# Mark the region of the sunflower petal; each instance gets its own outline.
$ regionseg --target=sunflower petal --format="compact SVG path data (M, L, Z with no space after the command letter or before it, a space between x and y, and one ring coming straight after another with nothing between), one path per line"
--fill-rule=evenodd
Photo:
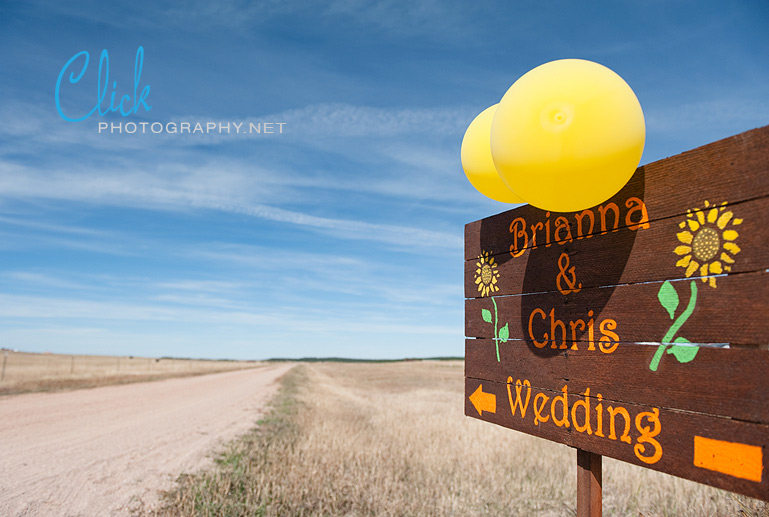
M709 283L710 287L715 288L716 288L716 278L714 277L710 277L709 279Z
M699 268L699 265L697 261L693 260L692 259L686 270L685 275L687 278L691 277L694 272Z
M682 245L677 247L676 247L674 251L677 255L683 255L691 253L692 249L690 246L686 246Z
M729 211L726 211L718 218L717 225L719 229L723 230L726 226L733 216L733 212Z
M697 218L700 224L705 224L706 220L704 212L698 209L696 211Z
M731 242L727 242L725 243L724 243L723 247L733 255L739 254L738 253L742 250L735 243Z
M708 263L704 263L700 269L700 274L703 278L704 277L708 275ZM705 281L704 278L703 281Z
M684 232L677 233L677 237L680 242L684 244L691 244L693 239L693 235L689 232L688 231L684 231Z
M689 254L680 259L676 264L677 267L687 267L691 261L692 255Z
M720 258L723 261L728 264L732 264L734 263L734 259L727 254L722 252Z
M744 219L739 218L735 218L732 223L734 225L738 225L742 224L743 220Z
M708 212L707 219L709 223L715 223L717 219L718 215L718 210L717 208L713 208Z
M732 241L736 239L739 235L737 231L731 230L727 230L723 232L723 237L725 240Z
M687 220L690 230L693 231L697 231L700 227L700 223L696 221L693 219L689 219Z
M709 271L713 274L719 274L723 273L723 270L722 265L719 261L715 261L711 263L709 267Z

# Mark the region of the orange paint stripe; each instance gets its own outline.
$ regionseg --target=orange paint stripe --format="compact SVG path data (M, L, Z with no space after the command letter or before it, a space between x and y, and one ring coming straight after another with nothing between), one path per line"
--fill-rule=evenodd
M703 468L740 478L758 482L762 481L763 461L762 447L712 439L699 436L694 436L694 465Z

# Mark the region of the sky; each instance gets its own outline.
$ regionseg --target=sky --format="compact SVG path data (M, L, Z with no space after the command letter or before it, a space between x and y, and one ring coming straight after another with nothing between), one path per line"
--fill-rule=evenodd
M499 100L516 79L540 64L563 58L589 59L613 69L631 86L643 107L647 133L642 165L769 123L769 3L762 1L613 1L579 2L427 0L243 1L0 1L0 348L59 353L247 359L308 356L366 358L461 356L464 352L463 225L515 207L485 198L465 179L459 155L463 133L476 115Z

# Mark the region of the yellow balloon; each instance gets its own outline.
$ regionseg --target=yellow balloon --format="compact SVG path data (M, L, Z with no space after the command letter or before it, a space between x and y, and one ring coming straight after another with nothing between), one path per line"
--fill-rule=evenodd
M641 159L645 141L645 123L640 103L627 83L612 70L594 62L576 59L565 59L546 63L528 72L512 85L498 105L491 129L491 153L497 170L504 183L531 204L541 209L562 212L579 211L602 203L622 189L634 173Z
M496 103L482 112L473 120L467 129L461 145L461 162L466 175L473 186L480 192L486 196L497 201L509 203L526 203L514 193L503 182L495 168L491 153L490 135L492 123L497 107Z

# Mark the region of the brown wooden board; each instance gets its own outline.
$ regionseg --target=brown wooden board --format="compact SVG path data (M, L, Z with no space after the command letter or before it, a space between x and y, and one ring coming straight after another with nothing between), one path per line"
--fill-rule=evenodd
M492 339L467 339L466 344L465 377L502 383L510 376L529 379L533 386L548 387L570 382L580 386L590 386L593 393L603 393L605 398L623 402L628 402L756 422L769 425L769 383L759 382L769 371L769 352L764 350L726 349L700 347L694 360L682 364L664 348L657 372L651 371L649 365L660 346L653 344L621 344L612 354L605 354L596 349L591 351L586 342L577 343L578 350L563 350L546 359L533 354L525 342L511 341L500 346L500 362L496 358L496 344Z
M754 345L769 342L769 273L763 272L718 277L715 290L706 282L691 280L671 282L654 282L585 289L575 295L562 296L559 292L469 299L465 300L465 333L466 337L495 338L506 325L508 338L528 341L534 354L546 357L552 355L551 350L570 347L572 342L578 340L589 341L592 327L592 341L597 347L610 348L617 342L660 342L677 322L680 326L671 339L679 337L698 344L731 344ZM679 300L673 318L658 298L663 285L674 291ZM690 315L684 314L692 302L694 306ZM692 301L692 289L696 289L696 297Z
M696 221L701 231L706 231L720 240L718 244L700 238L696 243L715 244L719 248L708 261L699 260L699 264L719 262L721 273L751 272L769 268L769 251L766 245L769 240L769 196L749 201L708 208L701 212L706 224L699 225L698 212L648 222L648 228L631 229L627 227L588 238L575 238L570 242L556 243L553 236L551 244L525 249L521 256L513 257L510 252L504 252L510 245L484 249L494 261L488 266L496 279L494 295L557 291L561 287L567 289L572 278L575 286L590 287L673 279L702 277L701 267L690 271L687 266L698 259L692 251L686 252L688 236L694 238L697 232L692 232L689 221ZM465 263L465 298L478 297L484 285L480 278L481 268L490 262L485 257L482 262L478 255ZM507 218L514 221L523 220L514 209ZM707 217L714 210L716 214L715 223L709 223ZM704 208L704 203L695 203L693 208ZM692 257L684 266L682 262L688 256ZM718 220L723 221L723 229L719 228ZM724 234L733 240L723 239ZM560 232L561 237L568 234Z
M628 225L633 226L641 221L641 213L635 211L628 216L630 209L626 204L632 197L643 201L650 221L683 215L706 200L714 204L725 202L734 203L769 196L769 126L760 128L718 141L673 157L640 167L625 187L600 207L614 203L620 211L620 227ZM578 236L577 222L574 213L551 213L527 205L466 225L465 232L465 260L473 260L484 250L510 250L510 224L517 217L525 219L530 234L531 226L541 222L544 227L537 232L542 236L547 219L551 221L550 232L555 232L556 218L563 216L572 228L573 238ZM597 222L592 233L601 233L601 214L596 207L591 209ZM606 228L613 228L613 211L606 211ZM584 235L588 235L588 215L582 221ZM541 236L536 240L541 243L547 239ZM513 211L516 217L511 217Z
M764 473L769 435L769 234L769 125L639 168L625 189L601 205L578 213L556 214L525 206L466 225L465 240L466 345L466 415L565 444L769 501L769 481Z
M591 389L589 397L584 395L591 386L569 380L545 387L536 379L514 375L512 384L465 377L465 414L479 419L584 450L765 500L769 498L769 476L765 475L767 448L769 444L769 425L669 409L612 400L611 392L601 393L602 399L597 398L598 392ZM525 384L521 390L521 402L529 401L525 417L521 417L520 404L513 415L507 389L510 385L514 406L516 401L516 384L518 380L532 384L531 391ZM591 434L587 434L586 421L587 406L589 410ZM710 448L700 445L704 441L715 441L715 447ZM537 421L537 407L544 421ZM567 402L565 413L563 400L564 392ZM610 429L614 419L614 434ZM474 402L482 409L480 414ZM601 421L599 434L599 413Z

